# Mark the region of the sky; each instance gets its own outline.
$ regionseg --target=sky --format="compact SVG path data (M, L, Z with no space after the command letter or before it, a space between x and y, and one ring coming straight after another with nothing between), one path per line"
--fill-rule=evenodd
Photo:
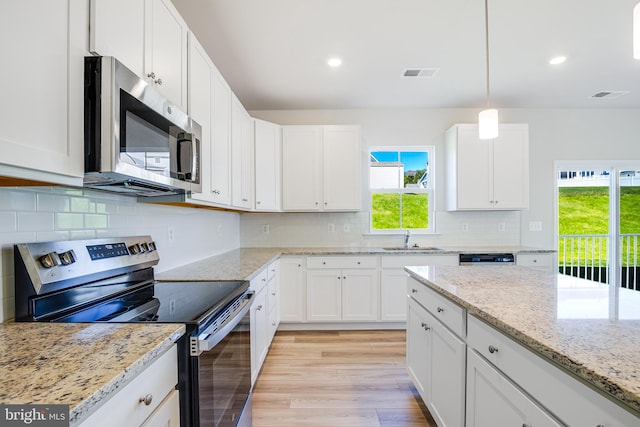
M405 171L412 170L418 170L425 169L425 165L427 162L427 152L400 152L400 159L404 165ZM394 162L398 160L398 152L390 151L377 151L371 153L381 162Z

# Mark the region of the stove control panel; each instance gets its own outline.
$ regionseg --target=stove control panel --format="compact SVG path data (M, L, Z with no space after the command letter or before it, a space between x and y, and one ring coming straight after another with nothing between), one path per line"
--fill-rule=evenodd
M135 236L127 237L70 241L27 243L15 245L16 255L16 264L19 260L23 265L33 284L37 294L48 292L48 289L59 289L66 286L72 286L82 277L91 275L107 277L156 265L159 261L157 245L150 236ZM46 286L52 284L56 286Z

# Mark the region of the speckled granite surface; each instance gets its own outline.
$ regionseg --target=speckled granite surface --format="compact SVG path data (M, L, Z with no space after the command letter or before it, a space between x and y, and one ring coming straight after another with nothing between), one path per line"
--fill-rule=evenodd
M411 276L446 296L506 334L634 409L640 412L640 292L619 288L619 298L614 303L609 299L607 286L588 281L524 267L511 266L507 267L480 266L476 267L407 267Z
M261 269L281 255L298 256L327 255L396 255L419 254L458 254L462 252L475 253L509 252L518 253L537 253L554 252L549 250L525 247L505 246L483 247L444 247L436 249L409 249L387 250L375 247L306 247L284 248L242 248L211 257L170 270L156 274L156 279L160 281L196 281L219 280L251 280Z
M83 419L170 348L177 339L185 333L185 327L181 324L79 324L57 323L18 323L9 322L0 324L0 403L15 404L68 404L70 408L70 421L72 426Z

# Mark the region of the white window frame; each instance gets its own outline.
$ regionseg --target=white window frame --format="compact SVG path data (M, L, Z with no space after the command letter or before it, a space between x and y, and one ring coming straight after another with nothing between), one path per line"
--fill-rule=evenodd
M431 145L421 145L419 146L374 146L368 148L368 162L367 181L369 218L369 233L377 235L393 235L404 234L408 230L413 234L435 234L435 190L436 186L435 179L436 174L435 155L435 146ZM428 166L427 170L429 177L426 188L371 188L371 154L379 151L390 151L399 153L406 152L427 152ZM423 228L373 229L373 220L372 197L376 193L395 193L399 194L414 193L427 194L429 199L428 224L428 228ZM402 205L400 208L400 220L402 217Z

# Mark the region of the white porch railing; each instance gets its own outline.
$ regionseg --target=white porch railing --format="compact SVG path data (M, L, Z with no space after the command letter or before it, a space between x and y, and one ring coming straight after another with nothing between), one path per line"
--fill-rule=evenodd
M592 235L560 235L558 245L558 264L560 273L605 283L609 283L609 269L608 260L609 236L602 234L594 234ZM621 234L619 253L622 260L619 273L620 286L631 289L640 290L640 267L639 263L640 253L640 234Z

